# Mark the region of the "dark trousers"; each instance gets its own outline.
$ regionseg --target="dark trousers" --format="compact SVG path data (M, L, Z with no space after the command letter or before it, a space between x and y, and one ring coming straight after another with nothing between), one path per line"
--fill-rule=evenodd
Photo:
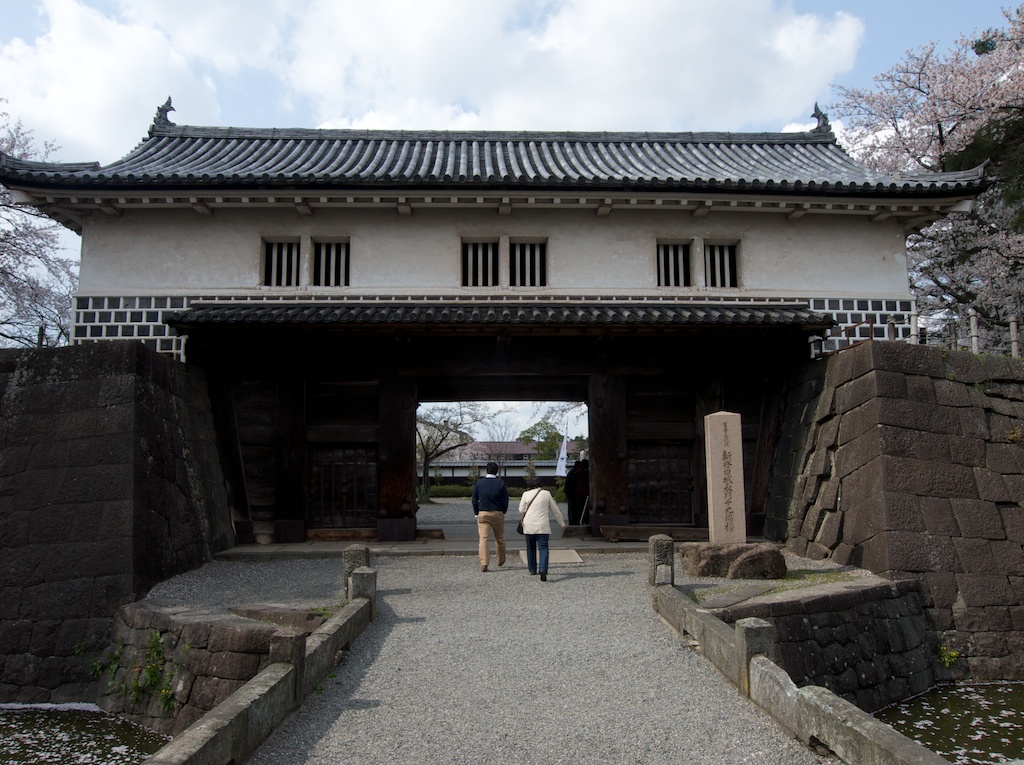
M549 556L549 534L525 534L528 570L531 574L536 573L547 573Z

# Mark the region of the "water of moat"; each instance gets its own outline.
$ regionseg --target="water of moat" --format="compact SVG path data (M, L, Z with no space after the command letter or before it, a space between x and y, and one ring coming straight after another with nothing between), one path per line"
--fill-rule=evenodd
M915 698L881 711L875 716L903 734L958 765L980 765L1024 761L1024 681L969 684L943 685Z
M83 765L97 763L108 765L135 765L167 743L166 737L112 715L107 715L93 705L30 706L14 705L0 705L0 762L7 764L42 763L61 765Z

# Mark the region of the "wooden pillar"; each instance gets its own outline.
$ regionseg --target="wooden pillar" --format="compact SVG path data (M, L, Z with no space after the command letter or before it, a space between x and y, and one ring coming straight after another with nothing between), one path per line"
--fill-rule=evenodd
M594 374L589 377L589 424L590 446L591 502L589 512L592 530L596 533L602 523L609 525L623 525L628 523L628 466L627 461L625 383L621 375L609 374Z
M378 540L383 541L408 541L415 538L416 475L415 435L417 400L416 381L413 377L386 375L380 379L379 394L378 468L379 503Z

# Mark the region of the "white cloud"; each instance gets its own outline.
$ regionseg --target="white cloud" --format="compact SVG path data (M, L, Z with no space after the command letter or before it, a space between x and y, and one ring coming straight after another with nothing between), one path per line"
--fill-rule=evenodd
M0 95L9 98L9 110L36 130L40 140L52 138L64 147L61 159L109 161L125 154L144 136L157 105L171 94L177 109L171 120L186 124L219 124L248 125L462 129L687 130L746 130L806 118L816 100L827 100L829 82L851 65L863 35L863 23L847 14L799 14L783 0L636 0L628 4L615 0L376 0L121 0L116 14L105 14L85 4L90 0L38 0L47 25L45 33L34 39L0 41Z
M286 0L175 0L171 2L155 2L151 0L120 0L122 17L132 26L160 30L172 48L187 59L208 63L223 73L236 73L245 67L271 70L280 64L279 57L287 27L283 22L287 19L290 3Z
M52 139L62 147L58 157L72 161L92 160L109 161L126 153L144 137L156 108L171 92L190 93L193 111L215 119L217 112L213 97L191 70L187 59L172 48L160 30L113 20L75 0L44 0L42 6L49 23L46 34L32 41L13 40L0 47L0 92L9 100L9 110L36 131L37 140Z
M469 0L439 0L426 6L413 0L380 0L371 6L319 0L308 5L297 27L295 54L288 71L290 88L308 98L323 125L431 127L477 127L511 129L738 129L768 119L783 120L810 108L839 71L848 69L862 37L864 25L850 15L838 12L832 20L796 12L766 0L725 3L680 3L673 0L563 0L523 22L522 6L508 0L483 4Z

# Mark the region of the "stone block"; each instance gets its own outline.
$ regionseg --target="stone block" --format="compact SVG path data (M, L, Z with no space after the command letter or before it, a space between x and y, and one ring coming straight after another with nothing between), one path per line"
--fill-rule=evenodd
M212 653L229 652L268 653L271 638L277 628L271 625L243 625L227 621L211 624L206 649Z
M189 703L204 710L212 709L244 684L244 681L211 677L196 677L192 687Z
M997 576L974 574L958 574L956 578L962 600L968 608L983 608L993 606L1010 606L1018 604L1015 594L1005 576Z
M1012 501L1020 504L1024 504L1024 475L1009 474L1011 475L1004 475L1003 478Z
M814 541L823 547L831 550L838 543L842 530L843 514L838 512L824 512L822 523L819 532Z
M1000 443L986 443L985 466L996 473L1005 474L1015 474L1021 472L1020 456L1023 448L1020 444Z
M902 457L910 457L927 460L944 462L951 461L951 456L949 450L949 434L935 433L910 428L881 425L876 430L880 443L881 452L888 455Z
M999 511L1002 518L1003 527L1008 540L1020 543L1024 543L1024 510L1018 505L1012 505L1008 504L999 506Z
M946 435L948 441L951 461L955 464L976 467L984 465L986 457L986 441L978 438L970 438L953 434Z
M921 513L928 533L934 536L959 536L960 532L949 499L937 497L920 497L920 504Z
M884 488L889 491L909 493L921 496L933 496L976 499L978 495L973 469L963 466L940 462L898 457L882 456L880 460L883 474Z
M959 563L959 572L982 575L1000 575L1001 572L992 551L992 541L978 538L952 538L951 542L956 552L956 556Z
M959 420L959 430L949 431L970 438L975 438L988 441L991 437L988 419L984 410L980 406L955 410Z
M971 397L969 388L961 382L953 380L941 379L935 379L934 383L935 399L937 404L941 406L956 407L969 407L973 405L973 401Z
M92 601L92 579L72 579L74 580L45 582L23 589L22 617L34 621L51 619L58 615L68 618L88 618L94 615L91 605Z
M3 668L3 672L0 676L0 682L23 687L36 685L42 658L29 653L7 655Z
M210 652L210 659L207 669L208 674L213 677L234 680L248 680L255 676L259 670L261 655L257 654L228 651Z
M870 399L880 397L903 399L907 397L907 387L905 375L899 372L875 369L837 388L836 395L836 412L840 415Z
M1010 491L1003 477L987 468L976 467L974 471L975 481L978 485L978 498L990 502L1010 502Z
M956 570L957 560L953 547L949 540L944 538L935 538L923 533L899 532L894 531L879 534L864 543L860 565L876 573L891 572L921 573L926 572L947 572Z
M951 499L951 508L962 536L974 538L997 540L1006 538L1002 517L995 502L990 501L963 499Z
M905 375L907 391L907 397L912 400L932 404L937 403L937 399L935 387L935 382L932 378L921 375Z
M974 647L977 656L990 657L1001 657L1008 655L1008 647L1006 633L1000 632L983 632L974 635Z
M991 546L991 552L999 573L1008 576L1024 576L1024 550L1020 542L1007 541L992 541Z

